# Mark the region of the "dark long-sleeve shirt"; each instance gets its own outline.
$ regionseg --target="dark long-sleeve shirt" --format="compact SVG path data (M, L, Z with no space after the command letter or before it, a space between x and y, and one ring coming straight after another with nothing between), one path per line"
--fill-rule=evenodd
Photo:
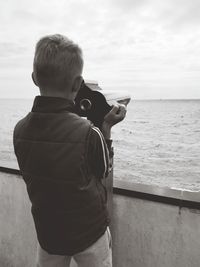
M91 167L93 173L96 177L101 178L106 178L109 172L112 168L112 163L111 159L113 155L112 146L111 148L112 142L111 140L105 140L101 132L97 127L93 126L89 138L88 150L87 152L88 162Z

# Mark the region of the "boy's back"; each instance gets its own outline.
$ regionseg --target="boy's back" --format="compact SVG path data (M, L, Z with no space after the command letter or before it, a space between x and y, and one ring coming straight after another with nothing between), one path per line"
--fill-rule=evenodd
M86 153L92 128L89 122L72 113L73 104L65 99L58 98L36 97L32 111L22 120L17 125L14 132L14 141L15 151L23 177L26 183L29 196L32 203L32 212L40 244L46 251L56 254L72 255L85 249L97 240L105 231L108 225L105 190L100 179L95 177L92 173L87 157Z

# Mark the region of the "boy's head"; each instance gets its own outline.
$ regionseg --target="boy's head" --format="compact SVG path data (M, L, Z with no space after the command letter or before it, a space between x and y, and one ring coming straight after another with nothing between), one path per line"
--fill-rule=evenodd
M59 34L45 36L40 39L36 45L33 67L33 72L32 76L35 83L40 89L41 95L54 96L62 96L73 100L76 94L80 87L82 80L81 73L82 75L83 63L82 52L78 45L74 43L66 37Z

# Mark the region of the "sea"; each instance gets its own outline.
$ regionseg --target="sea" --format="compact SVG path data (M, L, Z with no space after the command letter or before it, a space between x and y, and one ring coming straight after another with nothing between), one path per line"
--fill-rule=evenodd
M131 100L127 108L127 115L124 121L113 127L112 131L112 135L114 151L114 179L128 180L136 183L149 184L191 191L200 191L200 100ZM12 137L15 124L31 110L33 100L29 99L0 99L0 165L7 166L17 166L16 159L14 154Z

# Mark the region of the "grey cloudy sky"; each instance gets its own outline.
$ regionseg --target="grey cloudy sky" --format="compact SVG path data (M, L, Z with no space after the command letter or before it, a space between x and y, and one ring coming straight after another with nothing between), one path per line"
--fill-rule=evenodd
M47 34L58 33L64 34L79 44L83 48L85 62L84 77L88 79L97 80L103 88L121 90L128 90L134 98L200 98L200 0L101 0L97 1L93 0L36 0L32 1L26 0L7 0L0 2L0 30L1 34L0 47L0 97L17 97L21 98L33 96L39 92L32 82L30 76L32 69L32 63L35 44L40 37Z

